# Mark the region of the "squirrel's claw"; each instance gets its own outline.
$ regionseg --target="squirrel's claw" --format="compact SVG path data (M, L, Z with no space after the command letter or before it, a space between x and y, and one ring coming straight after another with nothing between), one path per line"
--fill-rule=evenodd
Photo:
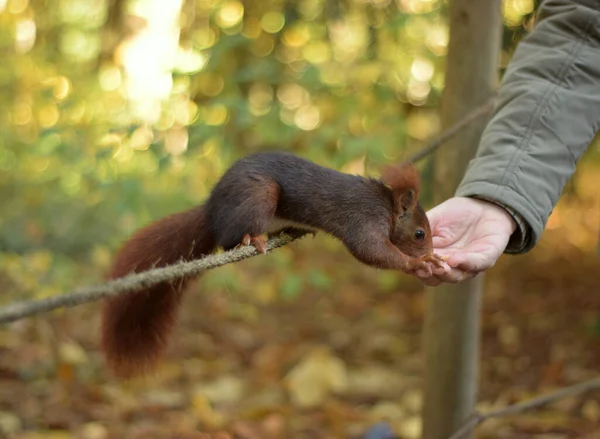
M265 254L267 251L267 241L265 237L261 235L258 236L251 239L251 244L261 253Z
M430 277L435 270L436 269L443 269L445 265L445 260L440 256L436 254L431 253L422 256L418 258L414 258L409 261L407 267L409 270L414 271L422 270L428 274Z
M248 246L252 245L261 253L265 254L267 251L267 239L263 235L259 235L253 238L250 234L245 234L240 244L242 246Z
M420 259L424 261L432 263L436 268L443 268L446 259L445 258L433 253L432 253L421 257Z

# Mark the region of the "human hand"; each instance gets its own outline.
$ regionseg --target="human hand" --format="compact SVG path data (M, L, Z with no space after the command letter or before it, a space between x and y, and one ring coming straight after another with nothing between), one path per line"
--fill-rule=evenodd
M417 271L416 275L427 285L434 286L444 282L454 283L468 279L493 266L505 249L510 237L516 228L516 223L506 210L490 202L472 198L460 197L453 197L427 212L433 237L434 252L445 258L450 269L442 273L436 272L430 274L422 270Z

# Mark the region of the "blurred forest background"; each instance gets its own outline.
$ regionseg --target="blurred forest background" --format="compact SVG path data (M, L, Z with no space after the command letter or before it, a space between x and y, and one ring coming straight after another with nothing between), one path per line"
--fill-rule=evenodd
M0 276L1 304L62 294L78 286L102 282L117 246L137 228L157 218L201 202L220 175L237 158L265 147L287 150L346 172L375 175L380 164L403 160L436 134L448 39L447 0L244 0L0 0ZM175 337L156 377L119 383L106 374L98 351L98 303L27 319L0 327L0 438L199 438L360 437L373 423L386 419L400 438L418 438L421 376L420 341L424 310L422 285L404 275L361 267L339 243L321 234L261 257L211 271L190 288ZM596 375L600 359L600 307L598 241L600 235L599 150L595 143L588 151L551 218L541 244L529 255L503 258L487 275L482 337L481 408L490 408ZM592 437L600 422L600 395L596 393L562 401L536 413L485 423L478 431L482 437ZM500 75L517 43L534 24L536 1L504 0L505 25ZM430 208L432 157L420 164L426 206Z

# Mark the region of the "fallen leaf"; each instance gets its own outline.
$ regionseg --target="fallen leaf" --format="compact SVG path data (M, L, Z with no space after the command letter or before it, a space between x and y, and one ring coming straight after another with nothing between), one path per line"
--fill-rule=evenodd
M11 435L19 432L22 428L22 423L18 416L12 413L4 411L0 411L0 432L1 432L7 435Z
M89 361L87 354L83 348L78 344L72 341L61 343L59 347L59 357L62 362L72 365L78 365L87 364Z
M403 388L406 384L406 379L394 369L390 369L375 365L352 369L348 373L348 394L366 397L368 396L380 398L385 398L397 395Z
M415 389L408 389L402 397L402 405L406 408L412 413L416 413L420 412L422 406L423 400L423 394L421 390Z
M173 409L174 408L180 408L184 406L186 401L183 393L179 391L173 391L161 389L153 389L145 394L143 397L143 402L147 405L156 406L156 407Z
M600 405L597 401L593 400L587 400L584 404L582 408L582 414L584 418L593 422L600 423Z
M321 404L325 401L327 397L333 393L342 393L347 389L348 383L347 371L345 363L340 359L332 355L331 351L328 348L320 347L315 349L293 369L290 372L286 378L286 382L291 399L294 404L300 407L313 407Z
M422 424L420 416L411 416L403 421L400 427L400 431L401 435L404 439L417 439L421 437L422 429Z
M229 404L237 402L242 399L245 391L245 386L243 381L236 376L228 375L211 382L197 386L194 392L196 394L202 394L211 401L211 403L216 405L223 404Z
M192 406L196 414L201 422L212 428L218 428L223 426L225 422L225 417L220 413L214 410L209 400L206 396L201 393L197 393L192 399Z
M104 439L108 437L108 432L105 426L100 423L96 422L89 422L91 423L84 424L81 431L80 435L81 439Z

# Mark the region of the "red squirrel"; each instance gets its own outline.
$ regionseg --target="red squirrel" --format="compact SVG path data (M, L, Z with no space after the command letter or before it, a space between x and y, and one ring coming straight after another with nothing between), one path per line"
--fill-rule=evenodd
M358 261L377 268L410 271L442 266L442 259L433 253L431 230L425 213L418 201L419 177L413 165L391 166L385 167L380 180L342 173L288 153L264 152L245 157L231 166L214 187L205 204L161 219L137 231L117 253L110 276L114 278L208 255L220 247L227 250L243 245L252 245L260 252L266 252L266 235L282 230L323 231L341 240ZM151 286L141 291L108 299L104 303L102 318L102 345L109 368L118 376L129 376L152 368L166 348L169 335L175 325L186 279Z

